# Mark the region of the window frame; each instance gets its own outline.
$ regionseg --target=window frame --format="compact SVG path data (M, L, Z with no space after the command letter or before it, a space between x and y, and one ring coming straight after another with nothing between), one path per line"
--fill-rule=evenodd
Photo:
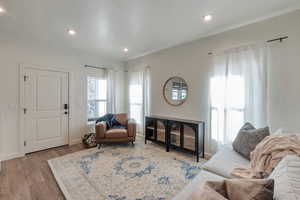
M107 94L107 81L106 79L101 77L88 75L86 80L87 86L86 84L87 94L87 121L90 122L95 121L102 116L94 117L89 117L89 104L92 103L96 103L96 104L100 102L105 102L106 106L105 104L106 109L105 113L107 113L108 99L106 94L106 99L97 98L93 99L89 99L89 88L88 90L89 83L89 79L95 79L96 81L97 82L101 80L106 81L106 92ZM95 88L96 93L95 96L99 96L98 92L99 88L99 84L96 83L96 90Z

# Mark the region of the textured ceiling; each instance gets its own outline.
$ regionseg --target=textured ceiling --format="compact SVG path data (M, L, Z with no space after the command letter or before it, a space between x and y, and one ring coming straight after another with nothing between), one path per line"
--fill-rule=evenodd
M186 0L0 0L0 4L7 9L7 14L0 16L0 35L9 37L28 42L33 42L70 50L96 54L121 61L167 47L188 41L236 26L296 8L300 6L299 0ZM203 22L202 17L207 14L213 14L213 20L209 23ZM68 35L66 31L70 26L77 31L77 35L73 36ZM125 47L129 49L128 53L122 52Z

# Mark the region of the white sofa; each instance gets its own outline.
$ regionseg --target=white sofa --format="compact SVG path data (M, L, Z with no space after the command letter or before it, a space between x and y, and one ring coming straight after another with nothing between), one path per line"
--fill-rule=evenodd
M250 166L250 162L246 159L241 156L237 153L230 147L224 147L219 151L207 162L202 166L203 170L197 175L193 181L184 188L173 200L188 200L192 192L202 186L206 181L211 180L213 181L220 180L227 178L236 178L231 175L231 171L235 168L247 168ZM300 200L300 158L296 156L287 156L282 160L269 177L275 180L274 200Z

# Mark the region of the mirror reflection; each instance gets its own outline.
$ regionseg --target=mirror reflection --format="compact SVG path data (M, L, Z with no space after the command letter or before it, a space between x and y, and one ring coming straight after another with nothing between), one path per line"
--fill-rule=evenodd
M183 104L185 101L187 97L188 93L188 87L186 81L180 77L173 77L166 81L166 82L164 86L164 97L167 103L168 103L171 105L177 106Z

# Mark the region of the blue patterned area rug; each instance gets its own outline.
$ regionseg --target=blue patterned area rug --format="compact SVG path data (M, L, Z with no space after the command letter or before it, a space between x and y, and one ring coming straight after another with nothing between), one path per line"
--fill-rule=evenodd
M67 200L166 200L171 199L183 189L201 170L201 165L205 162L196 163L193 157L189 157L183 154L172 152L167 154L163 149L150 145L144 145L139 143L134 146L130 145L105 146L99 150L95 148L74 153L61 157L56 158L48 161L51 169L59 185Z

